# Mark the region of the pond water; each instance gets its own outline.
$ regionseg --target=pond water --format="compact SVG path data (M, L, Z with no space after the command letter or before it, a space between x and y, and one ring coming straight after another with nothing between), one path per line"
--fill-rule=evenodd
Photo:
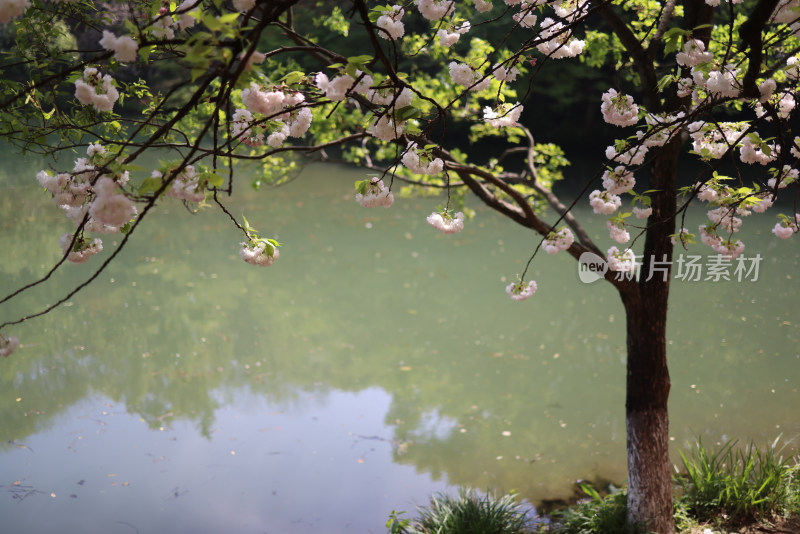
M624 366L624 314L618 298L608 283L581 284L575 262L565 255L537 257L531 272L541 288L530 301L513 303L504 292L536 243L531 233L473 203L478 213L461 234L445 236L428 226L424 218L442 199L398 199L392 209L363 209L352 200L352 182L365 174L348 168L313 166L285 187L254 192L241 187L228 206L233 214L245 214L253 226L284 243L279 260L270 268L251 267L238 259L239 232L217 211L205 208L193 215L173 199L165 199L113 265L83 292L45 317L5 331L19 336L24 347L0 365L0 514L6 532L381 533L389 512L425 504L428 494L461 485L517 492L533 503L570 496L576 479L625 480ZM710 444L730 437L797 444L800 365L797 318L798 238L780 242L769 232L776 219L764 215L745 224L746 257L762 256L757 280L675 281L670 313L671 429L674 455L697 435ZM33 181L41 162L13 159L3 179L0 284L3 294L42 275L58 255L57 237L72 227ZM0 321L37 311L87 277L112 248L113 237L105 238L105 252L85 265L66 265L45 285L0 306ZM582 212L603 248L611 245L600 218Z

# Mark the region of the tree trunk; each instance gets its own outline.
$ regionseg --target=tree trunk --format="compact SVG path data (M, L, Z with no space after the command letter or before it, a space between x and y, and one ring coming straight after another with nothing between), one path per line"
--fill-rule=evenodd
M628 466L628 520L630 524L643 524L647 531L662 534L672 534L674 530L672 498L671 465L669 454L668 399L670 387L670 379L667 364L666 327L673 247L669 236L675 233L675 217L676 205L675 186L678 156L682 142L676 138L658 151L651 166L650 184L653 213L649 218L641 269L636 290L621 294L627 317L627 373L626 418Z
M665 321L651 315L653 310L640 299L635 299L635 303L626 303L627 325L627 349L628 353L626 415L628 471L628 521L632 524L645 524L647 532L655 532L659 534L673 534L673 528L671 468L668 447L669 442L667 401L670 387L670 380L666 362ZM664 290L664 299L669 290Z

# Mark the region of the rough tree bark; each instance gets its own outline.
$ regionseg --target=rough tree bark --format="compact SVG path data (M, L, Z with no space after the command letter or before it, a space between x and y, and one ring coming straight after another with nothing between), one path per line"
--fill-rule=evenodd
M666 326L673 246L669 236L675 233L677 159L682 143L677 137L658 152L651 166L650 188L657 191L651 194L653 212L649 219L639 282L632 291L621 292L627 320L627 380L626 413L628 468L628 521L632 524L645 524L648 531L664 534L670 534L674 531L667 403L671 384L667 364Z

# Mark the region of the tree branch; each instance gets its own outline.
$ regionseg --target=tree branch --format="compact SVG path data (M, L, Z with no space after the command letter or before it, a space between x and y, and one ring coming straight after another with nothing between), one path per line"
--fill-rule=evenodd
M610 26L612 30L618 37L633 61L640 78L642 86L643 102L648 111L655 112L660 111L662 107L657 94L657 79L653 62L648 56L647 52L641 45L632 31L609 3L598 0L592 0L596 7L597 11Z
M541 195L545 198L549 205L560 215L560 219L556 222L554 226L562 219L566 222L575 233L581 243L585 245L588 249L601 256L602 253L582 226L572 214L571 210L577 202L578 198L568 207L563 204L557 196L550 190L546 188L539 183L537 170L534 161L534 139L532 134L528 128L520 125L520 128L525 132L529 145L527 149L527 167L533 179L529 184L532 187Z
M760 0L747 19L739 28L739 35L742 41L749 47L748 60L748 68L742 82L743 88L742 95L748 97L757 99L760 95L756 82L760 72L763 54L761 36L762 30L777 6L779 0Z

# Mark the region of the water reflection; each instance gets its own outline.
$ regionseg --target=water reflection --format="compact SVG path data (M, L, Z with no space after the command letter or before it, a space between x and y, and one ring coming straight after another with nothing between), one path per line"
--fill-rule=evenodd
M534 299L520 304L508 299L502 288L520 269L533 243L531 234L485 211L459 235L440 236L423 221L438 199L401 200L390 210L364 210L351 199L353 170L311 168L304 179L274 191L242 194L230 207L233 213L245 213L254 227L286 244L279 261L267 269L248 266L237 257L239 234L211 209L193 215L169 198L107 273L66 306L16 330L25 347L0 365L0 427L2 439L0 513L21 525L40 520L74 521L86 532L124 531L126 521L147 532L178 524L188 532L223 532L222 518L235 516L237 531L307 532L311 525L326 532L380 531L388 513L451 483L518 491L532 501L567 496L577 478L594 477L617 481L624 479L624 316L617 296L606 284L580 285L573 260L562 256L540 258L533 273L541 288ZM673 383L671 413L676 449L696 434L715 440L727 435L767 440L782 432L789 440L800 433L797 415L798 346L792 274L798 266L797 247L772 239L767 219L749 232L767 236L760 249L753 236L744 237L749 253L760 251L765 258L758 283L675 283L669 332ZM0 246L11 253L0 268L0 287L10 288L32 279L57 257L56 238L70 228L42 194L20 186L0 200L4 216ZM32 311L86 276L91 265L67 266L48 284L0 309L1 319ZM19 487L37 490L17 508ZM161 511L135 524L128 519L153 508Z

